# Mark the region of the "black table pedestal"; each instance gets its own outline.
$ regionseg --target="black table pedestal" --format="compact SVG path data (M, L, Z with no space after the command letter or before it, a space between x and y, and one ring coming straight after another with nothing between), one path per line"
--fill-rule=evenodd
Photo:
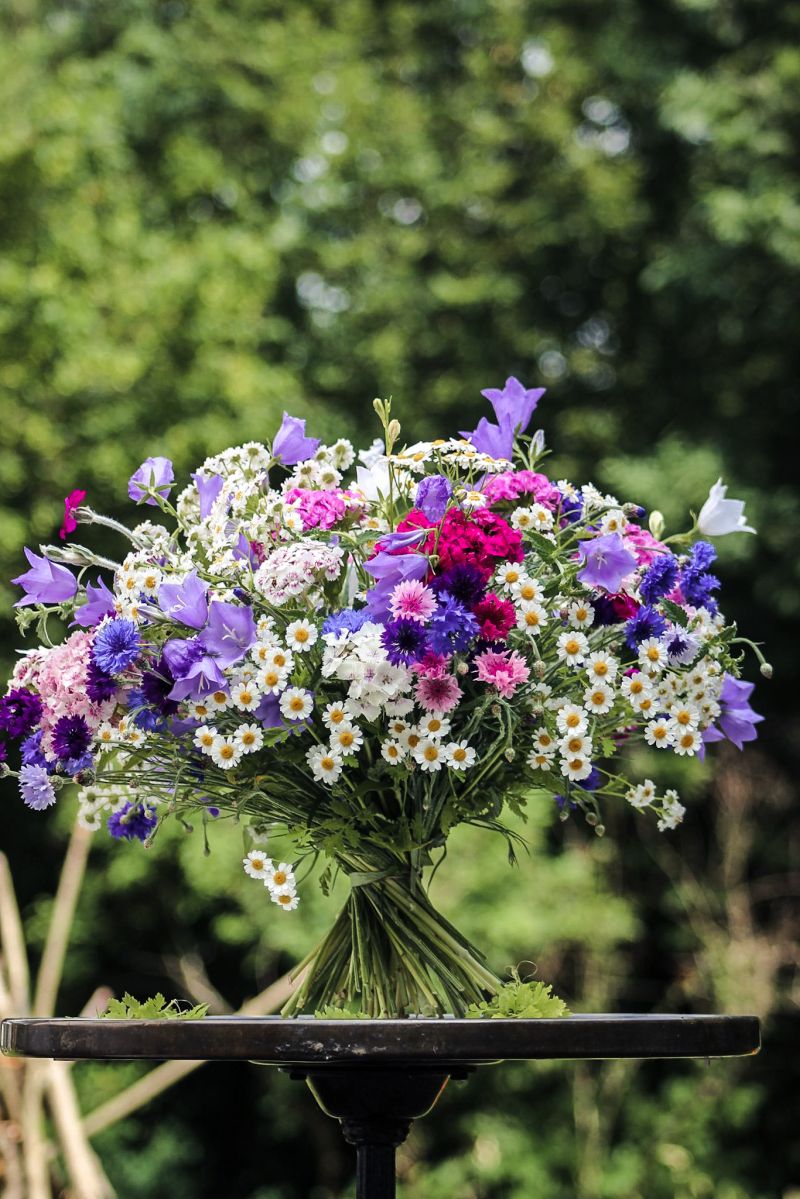
M465 1078L469 1070L461 1065L449 1070L443 1063L441 1067L351 1068L293 1069L289 1072L292 1079L305 1079L319 1105L326 1114L339 1120L344 1138L357 1150L356 1199L395 1199L395 1149L406 1139L413 1120L426 1114L432 1109L451 1077Z

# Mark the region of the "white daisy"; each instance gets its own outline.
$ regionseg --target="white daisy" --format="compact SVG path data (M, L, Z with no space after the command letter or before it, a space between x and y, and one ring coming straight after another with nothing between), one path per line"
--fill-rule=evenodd
M464 771L471 768L475 764L476 758L476 752L465 740L457 742L451 742L446 745L444 751L446 763L450 767L458 771Z
M268 877L273 867L273 863L262 850L254 849L249 852L243 860L243 866L246 874L253 878L264 880Z
M583 701L586 709L596 715L603 715L610 711L615 701L614 690L605 682L596 682L584 692Z
M513 563L506 563L498 569L496 576L496 582L506 590L510 590L525 578L523 569L519 564Z
M543 725L535 730L533 743L536 751L542 753L549 754L554 752L556 743L554 737ZM585 714L582 714L584 717L585 722ZM585 723L582 726L585 728Z
M674 752L680 756L694 756L702 744L702 738L696 729L685 727L678 730L673 729L673 746Z
M242 711L253 711L258 707L262 697L257 688L245 682L241 682L232 689L231 696L233 704L236 708Z
M651 672L661 671L667 665L667 654L663 645L655 638L648 638L640 644L638 656L640 664L645 667Z
M292 865L285 862L280 862L277 866L271 863L265 877L265 885L271 890L282 888L286 888L294 890L296 886L296 882Z
M195 731L193 740L195 745L204 753L210 754L219 735L217 730L212 726L202 725Z
M315 643L319 637L318 628L307 619L300 619L290 623L286 628L285 635L287 645L292 649L299 652L304 652L310 649Z
M594 609L591 604L585 601L576 601L571 604L567 611L567 618L571 626L576 629L582 629L590 627L593 624L595 615Z
M529 754L527 758L528 765L533 769L550 770L552 767L554 754L541 751L537 749L533 749Z
M518 628L532 635L537 635L549 621L546 610L541 603L525 601L518 606L516 623Z
M560 766L562 774L570 780L579 782L587 778L591 772L591 763L589 759L578 755L573 756L562 759Z
M667 790L663 801L661 817L657 825L659 831L673 830L682 822L686 809L680 802L678 794L675 790Z
M398 765L402 762L406 755L406 750L397 740L388 740L382 743L381 749L382 757L391 765Z
M645 729L645 740L652 746L659 748L668 748L672 743L672 731L667 720L660 718L649 722Z
M241 750L245 754L258 751L262 748L264 740L264 736L262 728L256 724L255 723L240 725L234 735L234 742Z
M294 890L283 888L279 888L271 891L271 895L272 901L286 911L293 911L299 906L299 898Z
M627 519L624 514L620 509L612 509L601 518L600 527L603 534L617 533L622 534L627 526Z
M533 511L530 507L519 507L513 512L510 522L513 528L519 531L525 531L537 528L537 526Z
M586 672L591 682L597 681L610 683L615 679L619 666L618 660L612 655L604 651L594 651L586 660Z
M240 762L242 755L242 750L231 737L218 736L214 741L209 755L216 766L226 770L235 768Z
M282 692L286 683L288 676L288 671L277 668L273 665L265 665L259 672L256 680L258 688L264 693L269 694L278 694Z
M582 664L588 651L588 641L584 634L579 631L566 631L559 636L557 643L557 654L560 660L576 665Z
M105 721L100 724L95 733L95 739L101 745L111 745L117 741L117 731L109 722Z
M323 746L314 746L307 753L306 758L315 779L330 785L336 781L342 772L343 765L341 755L329 747Z
M322 714L322 720L327 728L332 729L340 725L350 723L352 719L352 714L346 702L337 702L329 703L325 708Z
M293 670L294 660L292 652L278 645L271 648L264 663L289 673Z
M232 705L232 699L228 692L221 689L208 694L205 698L205 701L210 710L216 713L224 711Z
M408 732L411 727L405 719L401 718L394 718L389 720L388 729L391 738L398 739Z
M526 575L522 575L517 582L510 587L512 595L519 603L542 603L544 597L544 593L541 587L537 582Z
M344 756L356 753L362 747L364 739L361 730L355 725L349 722L337 726L331 730L330 741L332 747Z
M573 703L567 703L558 708L556 719L557 728L563 734L586 731L587 723L587 717L584 709Z
M189 703L189 712L190 716L203 722L211 713L211 709L208 704L203 701L195 701Z
M445 753L439 741L424 737L412 751L414 759L424 772L437 772L441 769L445 761Z
M649 718L655 715L662 707L661 703L652 693L646 692L634 697L629 697L629 704L634 711L645 718Z
M450 731L450 721L432 713L421 719L417 726L417 730L424 737L440 739Z
M310 715L313 709L313 699L311 693L301 688L291 687L285 690L280 698L279 704L281 713L286 719L295 721L303 719Z
M570 733L562 738L559 743L559 749L562 755L566 757L584 756L590 757L592 753L592 739L585 733Z

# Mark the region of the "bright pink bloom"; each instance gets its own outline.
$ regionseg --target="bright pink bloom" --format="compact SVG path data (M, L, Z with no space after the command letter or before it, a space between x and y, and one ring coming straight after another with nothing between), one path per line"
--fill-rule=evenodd
M292 488L286 494L286 500L300 516L305 530L313 528L330 529L344 519L351 507L347 502L351 494L343 490L314 490L299 488Z
M85 499L87 494L85 490L74 490L64 499L65 511L63 523L59 533L60 539L65 540L67 536L76 530L77 526L77 522L74 515L76 509Z
M461 696L461 689L456 679L451 674L440 677L423 676L419 679L415 687L415 696L420 705L427 710L439 713L445 713L453 709L458 703Z
M419 675L431 678L443 678L449 671L451 658L428 650L420 660L412 664L412 670Z
M626 527L623 536L629 550L636 556L638 566L649 566L658 555L669 552L667 546L653 537L649 531L630 523Z
M522 656L515 651L506 651L500 652L486 651L475 657L475 665L478 679L492 686L505 698L510 698L518 687L529 679L529 669Z
M505 641L509 633L516 623L516 613L512 603L502 599L494 592L489 592L483 600L473 607L472 611L480 625L481 636L488 641Z
M389 605L392 616L396 619L405 619L424 624L437 609L437 603L432 591L420 581L411 579L400 582L392 591L389 598Z
M531 497L537 502L554 511L561 499L561 494L558 489L544 474L525 470L516 472L511 471L489 477L483 485L482 492L489 500L491 504L513 501L523 497L527 499Z

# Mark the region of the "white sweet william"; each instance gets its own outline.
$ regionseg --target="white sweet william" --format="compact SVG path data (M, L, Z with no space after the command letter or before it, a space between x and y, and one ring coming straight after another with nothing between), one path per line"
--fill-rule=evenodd
M716 537L736 532L756 533L755 529L748 525L744 511L744 501L726 498L727 487L720 478L710 489L708 497L700 511L697 521L698 531L704 536Z

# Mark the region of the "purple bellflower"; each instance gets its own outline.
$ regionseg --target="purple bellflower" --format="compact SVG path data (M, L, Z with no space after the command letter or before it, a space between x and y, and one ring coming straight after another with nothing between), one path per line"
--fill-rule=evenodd
M137 503L145 502L149 506L157 506L157 499L150 493L154 492L164 500L168 497L174 478L173 463L165 457L149 457L137 470L131 477L128 484L128 496Z
M364 570L379 581L367 594L367 606L372 619L390 618L389 598L397 583L413 579L424 580L429 570L428 558L419 554L408 554L394 555L382 551L364 565Z
M738 680L726 672L720 695L721 714L713 725L703 731L702 736L704 744L721 741L726 739L732 742L740 751L745 743L757 739L755 725L765 719L750 707L749 700L755 685L749 682Z
M515 431L525 432L540 399L545 393L546 388L526 389L518 379L512 376L507 379L503 389L485 389L481 393L492 404L498 423L502 426L505 421L509 421Z
M284 412L281 426L276 434L272 444L272 456L284 466L292 466L313 457L320 444L320 439L309 438L305 436L306 419L293 418Z
M619 589L623 579L635 569L637 564L635 556L627 549L620 534L612 533L579 542L578 553L585 564L577 576L578 581L592 587L601 587L610 593L616 593Z
M199 578L196 571L192 571L181 583L164 583L160 586L158 594L158 604L162 611L174 621L199 630L205 626L208 616L208 605L207 601L208 585Z
M221 667L228 667L241 660L256 640L256 629L251 607L216 601L210 605L208 617L208 625L199 638L208 655L214 658Z
M199 500L201 520L205 520L210 512L223 487L223 478L217 474L207 478L198 472L193 472L191 477L197 488Z
M70 570L63 566L52 562L45 557L37 555L26 547L24 552L31 569L11 581L24 589L25 595L13 606L18 607L35 604L58 604L69 600L76 594L78 587L77 580Z
M417 486L414 502L414 507L422 511L428 520L434 523L438 523L444 515L449 501L453 493L452 485L446 477L441 475L431 475L423 478Z
M96 584L86 583L86 602L76 609L72 625L78 625L84 628L95 627L105 616L113 616L115 611L113 595L99 575Z
M227 691L227 683L225 677L216 661L206 653L198 638L188 640L172 639L166 643L163 650L163 656L170 671L175 680L175 684L167 695L169 699L179 701L189 698L198 700L217 690Z

